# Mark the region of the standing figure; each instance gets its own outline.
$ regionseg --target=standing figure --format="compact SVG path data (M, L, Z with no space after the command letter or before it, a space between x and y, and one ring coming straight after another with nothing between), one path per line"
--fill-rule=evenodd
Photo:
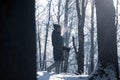
M49 72L54 68L55 68L55 73L59 74L59 73L61 66L62 63L64 58L63 54L63 50L65 50L69 51L70 49L71 48L64 47L63 43L63 39L61 35L61 26L57 24L53 24L54 28L53 32L52 33L52 40L53 52L54 62L51 66L47 68L48 73Z

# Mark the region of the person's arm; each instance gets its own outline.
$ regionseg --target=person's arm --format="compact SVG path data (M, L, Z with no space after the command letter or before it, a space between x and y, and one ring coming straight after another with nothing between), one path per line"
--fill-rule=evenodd
M66 50L68 53L70 51L70 47L63 46L63 50Z

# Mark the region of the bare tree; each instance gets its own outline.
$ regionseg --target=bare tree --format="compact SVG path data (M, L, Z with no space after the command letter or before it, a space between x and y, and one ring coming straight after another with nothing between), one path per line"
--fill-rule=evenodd
M79 41L78 53L76 54L77 56L78 72L80 74L84 72L84 32L83 28L84 28L85 17L85 13L87 2L87 0L81 0L81 6L82 4L81 8L80 5L78 4L80 4L79 0L76 0L76 7L78 19L78 43ZM80 9L82 9L81 11L80 13Z
M90 56L90 66L89 69L90 67L89 74L93 71L94 67L94 9L95 1L93 0L91 0L91 31L90 29L91 37L91 43Z
M39 21L36 21L36 35L37 47L37 55L38 53L37 58L37 62L39 58L39 62L37 63L37 67L39 65L38 69L41 70L42 65L42 61L41 48L41 40L40 35L41 37L40 33L41 33L40 28L39 24L40 26Z
M64 29L65 31L63 35L64 42L65 46L69 47L68 46L68 41L69 43L68 36L68 30L67 32L68 26L68 9L69 3L68 5L69 0L66 0L65 2L65 6L64 19ZM66 72L67 72L68 65L68 61L69 53L65 52L64 53L64 57L66 58L63 62L62 66L63 70L61 71Z
M97 75L98 76L94 75L96 76L93 76L92 80L94 78L95 80L95 77L100 76L100 77L104 77L103 75L110 75L110 73L109 71L107 74L106 70L109 69L109 70L110 71L110 69L112 70L113 70L115 76L114 76L115 78L111 80L119 80L119 74L118 61L117 50L116 35L115 17L115 9L113 4L113 0L96 0L96 4L97 20L97 29L98 45L98 63L102 65L100 66L98 66ZM104 76L106 77L108 76ZM105 78L101 78L103 79Z
M38 42L39 46L39 57L40 69L41 70L42 65L42 61L41 48L41 39L40 35L41 37L40 32L41 32L39 26L38 28L39 32L38 33L38 40L39 44Z
M119 1L117 0L116 5L116 13L115 11L116 17L116 24L115 24L117 28L118 24L118 7Z
M39 1L36 1L36 37L37 51L37 69L40 70L41 70L42 64L42 60L41 47L41 33L40 22L40 18L41 16L39 15L42 15L44 11L44 8L43 11L39 12L40 6L37 2Z
M69 0L66 0L65 7L64 20L64 27L65 31L63 37L64 35L63 39L64 37L64 42L65 46L68 46L67 42L68 44L68 35L67 37L68 33L67 35L68 31L67 33L68 23L68 7L69 5L68 4Z
M45 69L46 71L46 50L47 45L48 33L50 24L49 26L50 22L51 11L50 13L51 9L51 4L52 0L50 0L48 3L48 21L46 25L46 30L45 43L44 48L45 46L44 50L43 63L42 70Z
M61 4L61 0L59 0L58 3L58 15L57 16L58 24L60 24L60 19L61 15L60 12Z

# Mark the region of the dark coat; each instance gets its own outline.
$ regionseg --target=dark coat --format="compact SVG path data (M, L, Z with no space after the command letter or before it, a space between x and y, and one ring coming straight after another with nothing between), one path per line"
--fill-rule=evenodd
M57 61L62 61L63 59L63 41L62 37L59 32L58 32L54 30L52 33L52 38L53 52L54 59L55 63Z

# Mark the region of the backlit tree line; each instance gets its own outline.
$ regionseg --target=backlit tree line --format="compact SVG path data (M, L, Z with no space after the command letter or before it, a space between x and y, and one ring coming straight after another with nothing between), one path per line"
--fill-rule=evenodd
M68 47L72 47L70 53L66 56L67 60L64 65L64 72L68 73L69 72L80 74L92 74L96 69L97 66L99 72L101 69L108 69L106 68L112 65L115 73L116 78L118 79L119 73L119 66L118 68L120 57L119 58L120 46L120 20L119 22L120 14L119 8L120 6L120 1L118 0L67 0L45 0L43 3L42 0L36 0L36 7L35 5L36 11L36 25L37 55L37 69L40 70L46 70L47 66L52 63L53 63L52 54L51 33L53 29L53 23L60 24L62 27L62 34L64 41L64 45ZM98 65L102 65L100 69ZM90 79L94 78L94 74ZM96 74L100 75L99 73Z

